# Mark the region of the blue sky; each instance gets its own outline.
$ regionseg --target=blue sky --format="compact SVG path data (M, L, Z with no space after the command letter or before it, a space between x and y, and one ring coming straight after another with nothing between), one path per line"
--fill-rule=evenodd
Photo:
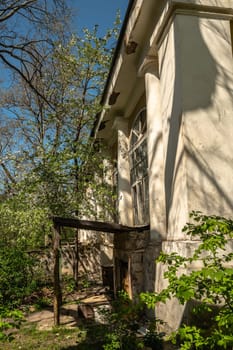
M91 28L98 23L100 32L105 32L107 29L112 28L116 15L117 10L119 9L121 14L121 19L123 20L128 4L128 0L70 0L70 5L75 9L76 15L75 25L79 31L84 27Z
M78 31L78 34L82 34L81 33L82 28L86 27L92 29L96 24L100 25L98 31L100 35L104 35L106 32L106 30L112 28L114 21L116 17L117 10L120 10L121 20L123 21L128 4L129 0L67 0L69 6L73 8L74 20L74 31ZM6 78L8 75L8 73L2 70L0 80L0 86L3 80L6 85L6 82L11 82Z

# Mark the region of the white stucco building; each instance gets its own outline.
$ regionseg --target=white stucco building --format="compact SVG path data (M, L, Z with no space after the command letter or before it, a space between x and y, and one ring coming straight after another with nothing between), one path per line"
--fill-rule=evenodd
M182 230L192 210L199 210L205 213L232 216L233 206L233 20L233 0L135 0L130 2L120 36L102 100L104 107L95 131L97 137L103 139L107 145L112 158L116 160L118 177L118 207L119 223L130 226L134 226L150 224L150 231L141 236L144 242L127 250L127 244L117 242L116 247L126 251L114 254L119 261L115 266L123 269L123 275L128 278L127 283L129 291L133 295L132 275L133 271L132 260L137 264L140 271L140 289L149 290L160 290L163 286L162 273L159 266L155 266L154 261L161 249L167 252L176 251L186 253L195 242L188 241ZM162 307L157 310L158 315L167 320L171 328L176 328L180 321L179 317L172 318L169 310Z

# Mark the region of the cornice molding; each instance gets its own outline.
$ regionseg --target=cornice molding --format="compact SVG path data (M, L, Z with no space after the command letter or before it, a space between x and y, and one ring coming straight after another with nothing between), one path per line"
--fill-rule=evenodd
M128 120L127 120L122 116L116 116L113 123L112 128L114 130L120 130L126 132L128 132Z
M225 8L221 7L198 4L179 2L172 2L169 6L167 11L161 24L156 31L156 33L152 39L151 45L158 50L160 47L176 15L183 14L181 15L203 17L215 19L233 20L233 8Z
M158 76L159 75L159 71L158 56L157 54L155 55L149 55L145 56L142 62L139 67L138 71L138 75L139 77L143 77L146 73L151 72Z
M199 4L187 3L175 1L171 2L161 23L154 33L151 38L150 48L147 55L143 59L139 67L138 72L138 76L142 77L148 72L152 72L159 77L158 51L173 22L176 15L193 16L209 18L216 19L222 19L226 20L233 21L233 8L225 8L214 6L205 5Z

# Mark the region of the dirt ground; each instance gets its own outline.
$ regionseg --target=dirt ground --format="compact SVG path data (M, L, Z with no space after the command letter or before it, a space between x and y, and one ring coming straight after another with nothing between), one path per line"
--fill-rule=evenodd
M37 325L36 329L41 330L49 330L53 328L54 326L54 316L52 307L45 310L38 311L30 313L26 318L26 321L32 323L36 323ZM78 325L78 305L76 304L68 304L61 307L61 314L60 323L63 327L65 325L68 327L73 327L77 325Z
M102 294L97 291L92 291L92 294L85 293L73 295L60 309L60 325L68 328L78 326L83 319L84 318L93 318L97 321L101 322L100 315L99 317L98 310L99 308L110 307L110 297L106 294ZM26 316L26 321L32 323L36 323L36 328L39 330L51 330L54 326L54 316L52 306L42 310L29 313L27 317Z

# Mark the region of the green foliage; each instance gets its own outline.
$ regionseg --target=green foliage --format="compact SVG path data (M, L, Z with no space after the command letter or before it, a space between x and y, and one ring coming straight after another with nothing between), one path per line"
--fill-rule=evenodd
M88 279L88 278L86 275L81 282L81 285L83 289L86 289L90 287L91 283Z
M113 350L117 349L126 350L130 350L143 349L145 345L150 346L154 349L162 349L162 334L157 333L155 322L150 323L149 327L148 332L145 336L139 336L139 333L137 332L142 324L143 320L143 303L133 301L129 298L128 294L122 291L123 292L119 292L118 297L113 303L113 309L109 311L110 310L103 310L103 313L107 321L106 323L107 325L104 336L104 341L103 350Z
M19 194L11 199L9 199L0 204L0 215L1 219L0 226L1 235L0 242L1 245L16 245L16 244L26 250L26 248L32 248L44 246L45 240L45 236L51 233L52 224L48 218L48 213L45 209L37 207L38 206L34 205L32 200L30 203L26 202L30 199L26 197Z
M19 306L24 298L28 295L34 290L35 286L35 282L33 279L33 272L34 260L28 256L29 255L25 253L18 247L4 247L4 249L0 249L0 305L8 306L9 308L13 308Z
M17 336L10 342L0 341L0 348L6 350L33 350L37 349L44 350L72 350L76 349L91 350L95 350L99 349L87 342L86 335L86 331L82 330L82 328L76 327L67 328L66 325L63 328L62 326L53 328L48 330L39 330L35 322L30 323L24 322L26 323L21 324L20 328L17 332Z
M156 329L158 329L158 324L163 324L162 320L156 319L153 321L151 321L149 322L147 331L143 339L143 341L144 345L149 347L153 350L163 350L163 339L165 335L165 333L164 332L160 332Z
M15 338L14 337L12 330L14 329L18 329L20 326L23 320L24 319L23 314L20 310L10 310L5 307L6 306L1 306L0 309L0 341L11 341Z
M77 288L77 283L73 277L69 275L65 274L62 279L63 288L65 292L70 293L74 292Z
M128 295L128 294L122 291L118 293L118 298L114 301L112 306L112 310L107 310L103 309L103 314L106 320L107 327L106 328L106 332L104 336L104 342L103 349L106 350L125 349L123 350L140 349L141 344L136 337L136 332L139 327L138 323L140 308L139 304L133 304Z
M65 42L57 42L43 64L41 75L37 77L36 82L49 104L32 92L26 85L19 81L9 94L6 105L8 113L0 124L0 130L6 136L1 139L0 149L4 149L4 153L0 154L4 170L0 166L0 187L2 191L0 213L3 219L0 225L2 236L8 239L12 237L30 246L37 245L43 245L44 237L49 234L50 224L47 218L51 215L89 217L96 218L98 209L98 218L102 220L105 214L113 215L113 191L111 186L106 184L112 181L101 182L102 174L109 172L110 181L112 174L108 166L103 166L103 159L107 158L105 150L101 145L94 147L90 135L96 116L101 110L100 101L103 88L108 72L113 50L113 45L118 34L119 18L112 28L105 35L99 36L97 25L92 30L84 29L81 35L73 35Z
M47 237L51 236L51 215L88 217L96 218L98 208L98 216L110 215L114 212L112 203L113 193L111 186L101 181L102 175L109 173L110 182L112 174L107 166L103 166L103 160L107 158L104 147L93 144L90 133L97 114L101 112L100 99L112 56L114 43L118 34L119 17L113 28L107 31L105 35L100 36L96 25L92 30L84 29L81 35L72 35L69 39L61 41L56 36L56 42L50 52L46 52L46 59L33 79L34 88L42 93L43 98L34 92L19 79L15 80L2 99L2 118L0 122L1 139L0 195L0 305L4 303L11 308L20 304L25 297L38 287L36 264L25 251L43 247ZM41 308L46 300L40 299L37 306ZM70 282L68 289L72 290L75 286ZM37 46L34 41L35 49L43 49ZM103 208L101 213L99 207Z
M49 306L51 306L51 300L49 298L45 297L40 297L42 298L37 299L36 303L34 305L35 309L38 311L48 307Z
M164 302L172 297L176 297L181 304L189 303L193 303L192 311L191 324L181 326L179 330L173 334L173 341L180 343L180 349L185 350L190 349L231 349L233 345L233 271L232 267L233 255L231 246L233 235L233 221L219 216L209 216L203 215L199 212L192 212L191 215L192 222L187 224L183 230L195 241L200 240L198 247L194 249L191 257L184 257L180 256L176 253L168 254L162 253L157 261L168 266L164 276L168 281L168 287L160 293L142 294L141 298L149 307L153 307L157 302ZM193 269L194 263L199 263L200 269Z

